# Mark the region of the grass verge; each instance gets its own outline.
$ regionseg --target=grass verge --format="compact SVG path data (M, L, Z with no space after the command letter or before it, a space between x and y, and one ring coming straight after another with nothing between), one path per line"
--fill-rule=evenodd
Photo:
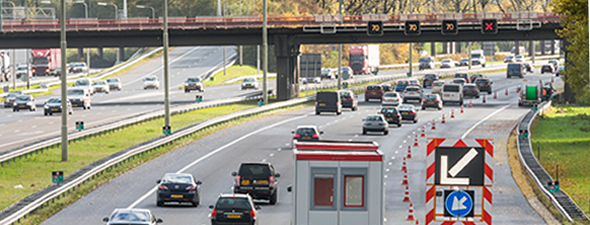
M207 80L204 83L205 86L209 86L222 85L226 84L224 82L230 79L237 78L235 77L248 76L253 75L257 73L257 71L255 67L248 65L238 66L240 65L234 65L226 69L226 73L227 74L223 75L223 71L221 71L213 75L214 79L213 81Z
M161 136L161 127L164 123L164 119L160 118L121 130L121 131L79 141L74 142L69 145L69 162L61 162L61 151L55 148L40 154L25 158L18 159L10 164L5 164L0 170L0 209L6 208L21 199L51 184L50 171L63 171L66 176L91 163L125 149ZM174 130L179 129L195 123L226 114L254 107L256 107L256 102L250 102L197 110L172 116L171 125ZM19 185L23 188L13 188Z
M531 129L532 146L540 163L551 176L556 179L556 173L559 173L560 188L570 196L588 216L590 213L590 177L587 170L588 160L590 157L590 107L586 106L558 106L550 108L540 117L536 118Z
M55 199L50 203L43 207L38 209L31 213L24 219L22 219L20 224L39 224L46 220L56 213L80 199L88 193L94 190L111 179L119 175L131 170L137 166L156 158L168 152L183 146L189 143L221 130L249 121L263 117L314 105L310 102L302 104L291 106L262 113L248 117L241 118L201 130L181 139L176 140L172 144L155 149L123 162L120 166L111 169L100 174L92 179L88 180L77 188ZM120 136L119 131L114 135ZM247 104L252 106L252 103ZM191 113L186 113L186 115ZM100 139L100 137L95 139Z

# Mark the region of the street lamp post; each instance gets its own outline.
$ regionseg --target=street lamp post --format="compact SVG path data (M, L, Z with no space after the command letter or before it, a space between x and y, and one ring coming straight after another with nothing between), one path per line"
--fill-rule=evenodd
M97 5L101 6L105 6L112 5L115 9L115 19L118 19L118 8L116 4L103 2L98 2Z
M65 25L66 11L66 0L61 0L60 8L61 7L60 25L61 33L60 31L61 40L60 44L61 50L61 66L62 70L61 75L61 105L62 109L67 109L67 97L66 93L67 89L67 74L66 59L67 61L66 52L67 48L66 33ZM63 162L68 161L68 138L67 121L67 117L68 113L62 113L61 136L61 157Z
M152 18L155 18L155 9L153 7L144 5L136 5L137 8L145 9L148 8L146 9L151 9L152 15L151 19Z
M263 50L263 104L268 104L268 100L267 81L268 59L268 53L267 32L267 0L263 0L263 28L262 32Z

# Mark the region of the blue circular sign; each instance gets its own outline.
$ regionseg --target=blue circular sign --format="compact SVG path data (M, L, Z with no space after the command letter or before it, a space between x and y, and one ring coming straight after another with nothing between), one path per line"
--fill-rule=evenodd
M454 217L463 217L469 215L473 208L473 200L471 196L467 192L463 191L454 191L449 194L445 200L445 207L448 213Z

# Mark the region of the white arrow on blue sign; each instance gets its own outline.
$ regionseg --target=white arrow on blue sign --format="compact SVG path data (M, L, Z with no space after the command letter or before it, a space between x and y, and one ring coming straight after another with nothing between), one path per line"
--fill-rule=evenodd
M445 207L448 213L454 217L464 217L469 215L473 208L473 200L471 196L467 192L463 191L452 191L446 198L445 203Z

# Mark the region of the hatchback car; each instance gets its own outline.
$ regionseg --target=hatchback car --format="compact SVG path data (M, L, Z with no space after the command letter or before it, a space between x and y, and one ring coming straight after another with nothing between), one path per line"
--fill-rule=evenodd
M362 134L367 134L367 132L383 132L384 135L388 135L389 131L388 124L389 124L385 118L382 114L378 114L380 115L370 115L366 117L363 121Z
M505 55L504 62L505 63L511 63L515 62L515 59L513 55L507 55L506 57Z
M303 126L298 126L295 131L291 131L293 135L294 133L293 140L302 141L319 141L320 139L320 135L323 134L323 131L319 131L317 127L318 126L310 125L307 125Z
M422 110L424 110L427 108L435 108L439 110L442 110L443 106L443 103L439 95L435 94L426 94L423 99L421 105Z
M382 101L382 105L385 106L389 105L396 106L400 104L401 104L402 100L401 96L399 93L395 92L386 92L383 97Z
M469 83L470 81L470 75L467 73L455 73L453 77L454 78L461 78L465 80L465 83Z
M455 78L457 79L454 79L450 82L453 84L463 85L467 83L466 82L465 79L459 78Z
M95 90L92 84L93 84L92 80L89 78L80 78L75 81L74 87L78 87L87 89L91 96L92 95L95 93Z
M459 65L458 64L458 63L454 61L451 59L443 59L441 62L440 68L442 69L443 68L453 68Z
M418 121L417 111L413 105L407 104L409 105L402 105L398 106L398 109L401 115L402 121L412 121L413 123L417 123Z
M91 101L90 94L87 89L81 88L71 88L67 90L67 97L71 103L73 108L74 107L81 107L84 109L90 109L91 107Z
M200 203L200 189L201 181L196 180L193 175L184 173L166 173L162 179L157 181L158 185L157 198L157 206L164 206L164 203L168 202L189 203L196 208Z
M210 205L209 208L213 210L209 216L211 220L212 225L235 225L239 224L256 225L258 224L257 211L261 209L261 206L255 205L250 195L246 194L221 194L216 201L215 205Z
M35 100L33 96L31 95L20 95L16 97L13 104L13 112L17 112L22 109L23 110L27 109L31 111L35 111L36 109Z
M145 77L143 82L144 84L144 90L149 88L158 89L159 89L160 83L157 77L155 76L147 76L149 77Z
M69 72L72 73L78 73L87 72L88 70L88 66L87 68L86 63L82 62L71 62L69 66Z
M493 82L489 79L485 78L479 78L475 80L475 84L476 84L480 92L486 92L489 94L493 93L492 92L492 86Z
M434 69L435 62L434 57L428 56L427 57L423 57L419 59L419 70L428 69Z
M432 87L432 83L435 81L439 80L439 79L438 75L434 74L425 74L423 78L422 88Z
M258 90L259 89L259 85L257 79L253 77L247 77L249 78L244 78L241 85L241 90L252 89Z
M353 111L359 110L358 109L358 100L357 100L355 95L352 91L348 90L340 90L339 93L341 100L342 108L349 108Z
M45 103L44 108L44 115L47 116L49 115L50 116L54 113L61 113L62 111L62 102L60 98L51 98ZM72 106L70 101L68 99L67 102L67 110L66 110L69 115L71 115L73 112Z
M103 222L104 222L108 225L125 225L129 224L138 225L155 225L163 222L162 219L157 219L152 212L148 209L141 209L133 208L135 209L123 208L115 209L112 214L108 217L103 218Z
M507 78L511 78L513 76L517 76L521 78L523 78L526 72L524 65L520 63L509 63L507 67Z
M191 91L192 90L196 90L200 92L203 92L204 90L204 86L201 78L199 77L193 77L191 78L187 78L187 79L184 84L184 91L187 93Z
M370 85L366 87L365 96L365 101L367 102L372 99L377 99L381 102L382 101L382 97L384 92L383 89L380 85Z
M463 96L467 97L468 96L478 98L480 97L480 92L476 84L465 84L463 87Z
M565 71L565 66L559 66L556 70L555 75L558 76L562 75Z
M93 85L96 92L103 92L107 94L110 92L110 86L106 81L102 80L98 80L94 81Z
M409 85L409 81L407 80L398 80L396 83L395 89L394 91L399 93L403 92L408 85Z
M399 113L399 112L396 107L382 107L378 113L378 114L383 115L388 124L395 124L399 127L401 127L401 120L402 122L401 116Z
M110 78L106 80L109 85L109 89L112 90L116 90L121 91L122 89L122 84L119 78Z
M470 83L474 83L476 79L481 78L485 78L485 76L481 73L475 73L471 75L470 78Z
M279 182L276 178L280 178L280 174L276 172L272 164L268 162L244 162L240 164L237 172L232 172L232 176L234 176L234 193L248 194L255 199L267 199L271 205L276 204L278 198Z
M410 86L406 88L403 93L403 102L407 102L410 100L417 100L418 102L422 101L423 95L424 93L421 87L419 86Z
M544 64L541 68L541 74L546 73L546 72L549 73L554 73L554 68L552 64Z
M389 84L382 84L383 92L390 92L394 90L392 86Z
M460 66L469 66L469 59L467 58L462 58L461 60L460 58L459 65Z
M420 81L415 79L411 79L407 80L408 82L408 86L420 86Z
M442 88L445 83L444 81L435 81L434 83L433 81L433 85L432 88L431 93L436 94L441 94L442 90Z
M13 104L17 96L22 95L22 91L12 91L14 92L9 92L5 98L4 99L4 106L5 108L9 107L13 107Z

